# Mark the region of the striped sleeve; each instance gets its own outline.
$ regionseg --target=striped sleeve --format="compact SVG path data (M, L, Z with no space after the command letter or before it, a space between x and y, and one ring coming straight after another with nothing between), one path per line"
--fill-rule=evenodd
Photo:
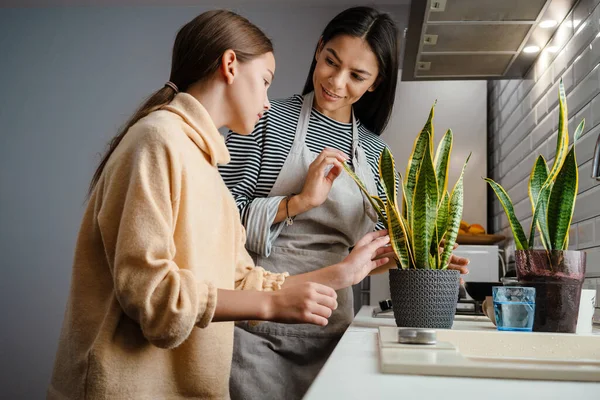
M261 169L263 158L263 147L260 138L265 125L264 119L256 127L252 135L241 135L233 132L229 132L226 142L231 158L230 163L219 167L219 172L234 198L239 211L242 223L246 230L246 248L250 251L268 257L271 251L272 244L283 228L284 222L273 224L281 201L285 196L261 197L256 192L261 175Z
M226 144L230 153L230 161L228 164L219 166L219 171L223 179L233 196L241 216L242 224L246 226L249 205L255 197L255 191L260 174L262 149L258 142L254 133L250 135L241 135L230 131L226 139Z
M256 198L247 206L247 224L246 222L247 236L246 245L247 249L255 253L268 257L271 253L272 245L281 232L284 226L284 221L274 224L274 220L281 202L286 196L274 196L272 197Z

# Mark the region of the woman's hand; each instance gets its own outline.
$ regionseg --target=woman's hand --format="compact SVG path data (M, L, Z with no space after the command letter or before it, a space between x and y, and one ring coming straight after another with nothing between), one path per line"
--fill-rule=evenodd
M449 261L448 269L454 270L458 270L462 274L468 274L469 272L467 266L470 262L469 259L452 254ZM394 260L394 263L390 262L388 265L384 265L375 270L370 273L373 275L385 272L391 268L395 268L396 265L395 260L395 254L391 248L391 246L388 246L389 251L382 254L377 258L386 258L389 260ZM439 248L440 254L444 250L443 243ZM459 244L455 244L453 249L457 248ZM461 280L462 283L462 277Z
M283 289L302 283L311 282L317 282L337 290L349 287L362 281L371 271L389 262L389 258L380 256L383 254L388 253L392 250L388 244L390 240L386 230L369 233L364 236L355 246L351 253L339 263L301 274L287 277L283 285Z
M470 262L469 259L452 254L449 261L448 269L453 270L458 270L462 274L468 274L469 272L467 266ZM444 249L445 242L442 242L442 244L439 248L440 254ZM455 243L453 249L453 250L457 248L459 244ZM460 279L460 283L463 284L465 283L462 277Z
M323 326L327 325L328 319L337 307L337 294L332 288L318 283L310 282L303 282L272 292L267 292L270 296L270 300L267 304L267 308L265 312L264 319L270 321L288 323L308 323Z
M448 269L460 271L461 274L468 274L469 272L467 266L471 261L469 259L452 254L449 261ZM443 252L445 243L443 242L439 249L440 253ZM459 244L455 243L453 249L453 250L457 248Z
M389 244L390 239L387 230L380 230L368 234L358 241L351 253L341 262L341 272L347 276L348 282L346 286L350 286L360 282L375 269L389 262L389 257L381 257L383 254L390 253L391 248Z
M327 198L334 181L341 173L343 169L342 163L348 160L348 157L342 152L338 150L330 148L325 148L310 165L302 191L297 196L298 200L305 208L310 209L320 206ZM331 167L327 174L326 171L328 167Z

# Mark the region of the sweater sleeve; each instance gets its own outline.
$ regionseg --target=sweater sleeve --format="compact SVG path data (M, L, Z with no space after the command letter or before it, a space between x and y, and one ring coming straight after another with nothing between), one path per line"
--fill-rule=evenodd
M134 146L129 146L115 160L102 188L102 205L98 214L98 222L112 272L116 297L126 314L139 323L144 336L153 344L162 348L175 348L188 337L195 326L206 327L212 319L216 305L217 290L210 282L202 281L189 270L174 261L176 247L173 235L175 217L181 186L181 166L177 162L178 158L172 152L159 134L148 133Z
M246 236L244 227L240 225L240 232L238 236L236 264L235 287L238 290L249 290L272 291L281 289L286 277L288 277L290 273L274 273L267 271L263 268L255 265L245 246Z

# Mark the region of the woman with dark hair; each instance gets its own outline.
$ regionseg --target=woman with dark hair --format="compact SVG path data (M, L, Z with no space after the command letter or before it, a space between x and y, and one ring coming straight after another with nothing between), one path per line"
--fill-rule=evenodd
M336 305L336 291L320 283L322 275L312 273L290 276L287 272L273 273L255 265L245 249L245 233L234 200L217 171L217 165L229 162L229 154L218 128L224 126L247 135L270 105L267 94L275 69L272 44L262 31L244 18L227 10L205 12L181 28L175 39L170 80L144 103L118 135L113 139L90 184L88 204L82 222L75 251L70 292L51 383L46 396L50 399L229 399L228 387L233 341L233 323L222 321L269 320L284 323L305 323L324 326ZM384 262L371 260L385 252L389 239L383 234L367 234L349 256L324 270L328 277L360 279Z
M398 30L390 16L368 7L356 7L343 11L328 23L319 40L302 95L272 102L272 107L261 119L251 135L243 136L231 132L226 142L233 159L219 170L234 197L247 231L247 248L257 263L272 272L284 271L326 273L323 267L343 260L362 235L385 228L368 201L347 174L341 174L340 162L347 161L371 192L386 198L378 173L378 159L386 145L379 137L387 125L394 103L398 71ZM357 277L347 282L331 281L326 283L338 291L338 307L332 314L326 327L303 325L288 326L275 323L264 323L257 327L243 322L236 325L234 351L230 384L232 399L294 399L302 397L353 318L352 285L362 280ZM454 257L451 268L464 268L465 260Z

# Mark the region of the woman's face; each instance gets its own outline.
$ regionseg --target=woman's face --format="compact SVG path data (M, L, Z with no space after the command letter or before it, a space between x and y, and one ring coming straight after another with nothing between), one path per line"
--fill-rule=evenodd
M365 92L374 90L379 73L377 58L366 41L361 38L345 35L338 35L326 43L322 44L316 55L316 65L313 75L313 81L315 96L315 107L322 113L337 120L349 119L351 106L363 96Z
M270 86L274 76L275 66L275 61L273 53L269 52L243 63L239 63L239 72L232 85L235 94L231 100L234 118L230 124L229 128L240 134L251 134L255 125L262 116L270 107L267 92Z

